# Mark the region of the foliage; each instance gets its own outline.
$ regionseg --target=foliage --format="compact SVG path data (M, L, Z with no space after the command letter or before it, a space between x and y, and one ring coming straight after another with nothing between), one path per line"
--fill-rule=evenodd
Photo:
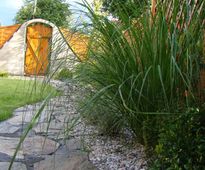
M7 119L12 116L12 114L13 110L26 104L28 104L36 102L44 99L48 94L52 92L55 96L58 93L51 86L43 84L39 82L34 81L18 80L13 79L1 78L0 81L0 121Z
M37 7L36 12L33 16L34 6L34 0L27 0L26 2L25 0L25 4L17 13L15 19L14 19L16 23L24 23L24 22L34 18L41 18L49 21L53 23L58 26L66 27L69 25L69 21L68 20L71 13L69 9L69 5L63 0L38 0L37 3Z
M168 122L161 131L158 145L156 147L156 151L157 155L156 159L154 163L153 169L203 169L205 166L205 135L204 137L205 126L204 121L205 117L204 110L200 113L190 114L183 115L172 120L172 123Z
M71 79L73 77L73 73L68 69L66 68L64 68L60 70L54 78L58 80L64 81L68 79Z
M108 11L114 15L114 16L119 17L121 12L126 13L131 17L139 17L144 10L149 6L149 1L147 0L103 0L103 6L105 11Z
M156 16L152 17L146 12L141 15L137 20L130 17L129 12L120 11L118 14L121 19L121 23L115 23L102 16L96 15L94 11L86 4L88 10L96 33L89 50L89 54L88 61L82 64L81 79L86 83L92 86L92 92L82 108L81 113L87 116L102 128L111 132L118 130L124 127L131 129L139 141L143 144L151 151L157 145L159 135L168 121L172 126L172 120L179 117L191 107L199 107L197 85L199 77L199 61L202 54L201 48L197 48L195 44L202 44L203 26L204 5L203 0L196 4L192 1L185 1L173 0L158 4L157 12ZM188 121L187 117L183 118Z
M10 75L6 72L0 72L0 77L8 77Z

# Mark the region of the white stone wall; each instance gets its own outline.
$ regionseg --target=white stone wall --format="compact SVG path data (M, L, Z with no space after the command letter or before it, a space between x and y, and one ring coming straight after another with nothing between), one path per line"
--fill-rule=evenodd
M2 48L0 50L0 71L9 72L7 73L20 75L24 74L24 58L25 54L24 44L25 40L24 36L25 32L25 25L22 25L18 30L18 31L14 33L13 37L11 38L9 42L6 42Z

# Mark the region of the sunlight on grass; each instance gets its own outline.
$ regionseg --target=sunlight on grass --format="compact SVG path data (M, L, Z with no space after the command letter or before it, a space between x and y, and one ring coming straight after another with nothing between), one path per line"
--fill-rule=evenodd
M34 103L42 100L51 93L53 97L59 93L52 87L39 82L40 81L23 80L0 78L0 121L7 119L12 116L12 112L17 108L25 105L28 104Z

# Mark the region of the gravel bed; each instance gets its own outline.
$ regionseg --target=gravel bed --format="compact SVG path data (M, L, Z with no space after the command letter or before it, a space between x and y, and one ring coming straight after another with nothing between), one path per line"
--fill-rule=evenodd
M125 137L119 136L111 137L105 136L98 132L97 128L94 126L88 125L87 126L83 120L79 120L82 121L77 125L74 128L72 133L71 134L76 137L80 138L84 141L85 149L90 152L89 153L89 158L92 163L100 170L146 170L147 168L147 163L145 158L145 154L143 146L139 144L134 144L132 139L129 137Z

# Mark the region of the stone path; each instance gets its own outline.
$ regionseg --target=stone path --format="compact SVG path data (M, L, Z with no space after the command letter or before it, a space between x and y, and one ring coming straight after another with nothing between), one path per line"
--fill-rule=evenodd
M143 146L134 144L131 142L133 141L132 136L127 133L125 135L111 138L103 135L99 132L95 126L87 125L80 117L78 112L77 114L76 105L78 99L83 97L83 94L86 90L73 83L64 83L56 81L52 81L51 84L62 91L63 91L63 95L50 100L43 111L37 123L30 132L27 137L17 155L12 170L93 170L97 169L102 170L143 170L147 169L147 164L144 151ZM0 170L7 170L10 162L20 138L33 116L40 107L42 103L36 103L36 104L24 106L15 110L12 118L0 123Z
M74 105L74 97L75 86L69 86L59 82L55 81L51 83L64 92L64 96L57 97L50 100L44 109L38 122L35 126L29 133L27 137L23 143L16 157L15 162L13 165L12 170L91 170L96 169L93 165L88 158L88 153L84 151L84 147L80 139L74 135L70 135L69 129L72 125L72 121L78 118ZM40 107L41 103L36 103L36 104L24 106L15 110L12 118L0 123L0 170L7 170L10 162L15 151L17 144L19 143L20 137L25 130L27 126L36 112Z

